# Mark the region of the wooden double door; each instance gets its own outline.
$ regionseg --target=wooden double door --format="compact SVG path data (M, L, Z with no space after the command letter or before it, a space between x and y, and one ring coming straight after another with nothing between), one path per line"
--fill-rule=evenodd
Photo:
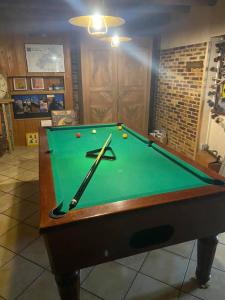
M131 42L118 48L112 48L108 45L100 41L88 42L84 42L81 47L81 60L82 80L83 102L83 119L84 123L97 123L122 122L135 129L147 132L149 111L150 78L151 62L151 53L152 44L150 40L139 42Z

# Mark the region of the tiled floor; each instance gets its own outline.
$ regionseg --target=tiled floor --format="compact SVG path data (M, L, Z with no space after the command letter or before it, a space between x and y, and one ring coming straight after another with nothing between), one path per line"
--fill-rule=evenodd
M17 147L13 154L6 154L0 158L0 299L9 299L32 300L40 299L44 300L59 299L59 297L53 275L51 273L48 259L42 237L39 236L38 228L39 216L38 177L38 154L36 148ZM125 299L134 300L195 300L199 299L212 300L225 300L225 234L222 234L216 255L210 287L206 289L199 289L193 279L196 265L196 246L194 241L126 258L81 270L81 300L96 300L100 299L115 300Z

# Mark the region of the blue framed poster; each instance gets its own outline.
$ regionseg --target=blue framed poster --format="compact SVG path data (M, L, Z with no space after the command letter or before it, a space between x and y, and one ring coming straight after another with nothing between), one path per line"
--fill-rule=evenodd
M43 94L38 94L32 95L34 94L30 95L14 95L13 98L14 102L13 103L14 118L17 119L30 118L51 117L51 111L54 110L63 110L64 108L64 94L54 94L49 95Z

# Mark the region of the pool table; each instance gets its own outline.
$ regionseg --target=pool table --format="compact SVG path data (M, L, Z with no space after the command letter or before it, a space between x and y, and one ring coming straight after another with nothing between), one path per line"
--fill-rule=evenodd
M71 127L52 127L40 129L40 199L41 211L40 230L44 237L52 270L55 276L61 299L79 299L79 270L82 268L147 251L191 240L198 239L198 247L196 277L200 285L205 285L209 279L217 243L217 234L225 231L225 189L224 178L198 165L194 162L173 151L157 142L153 137L141 135L123 124L120 130L117 123L75 126ZM96 158L86 156L87 152L101 148L110 133L112 137L110 145L112 152L108 149L105 153L75 208L70 208L70 202ZM52 218L51 211L57 206L62 214L59 218ZM128 134L127 138L123 138L124 133ZM113 160L105 158L114 156ZM75 135L80 133L80 139ZM95 129L96 133L91 132Z

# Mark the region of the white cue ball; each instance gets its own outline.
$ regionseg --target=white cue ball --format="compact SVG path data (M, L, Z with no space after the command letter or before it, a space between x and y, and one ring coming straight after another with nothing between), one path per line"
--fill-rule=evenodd
M94 128L92 131L93 134L96 134L96 130Z

